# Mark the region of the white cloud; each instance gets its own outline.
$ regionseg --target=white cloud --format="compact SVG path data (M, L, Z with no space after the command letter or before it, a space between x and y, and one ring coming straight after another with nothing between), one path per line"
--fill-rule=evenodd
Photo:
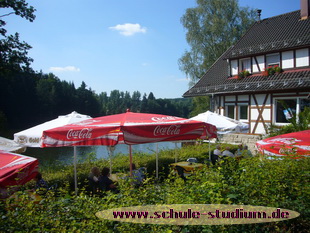
M49 70L55 72L79 72L80 70L80 69L74 66L68 66L64 67L50 67Z
M119 24L113 27L109 27L109 29L119 31L120 33L121 34L125 36L131 36L137 33L146 33L147 29L145 27L141 27L141 25L140 24L136 24L127 23L123 24Z

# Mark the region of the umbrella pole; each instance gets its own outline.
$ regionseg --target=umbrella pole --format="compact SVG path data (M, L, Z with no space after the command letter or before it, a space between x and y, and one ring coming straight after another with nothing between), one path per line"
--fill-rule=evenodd
M210 142L210 138L209 140L209 161L211 161L211 151Z
M156 179L158 179L158 143L156 143Z
M132 149L131 145L129 145L129 149L130 163L130 175L132 178Z
M178 147L177 149L177 143L175 141L175 163L177 163L177 151Z
M75 191L75 195L77 195L77 188L78 190L77 183L77 176L76 161L76 157L77 149L75 145L74 148L74 177Z
M114 148L113 148L110 146L108 146L108 150L110 163L110 174L112 174L112 159L114 152Z

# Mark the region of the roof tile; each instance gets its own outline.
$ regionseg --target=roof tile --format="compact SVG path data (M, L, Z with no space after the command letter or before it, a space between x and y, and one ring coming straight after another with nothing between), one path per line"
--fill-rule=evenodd
M310 91L310 68L287 70L280 74L276 74L272 76L266 77L259 73L254 74L240 80L228 76L228 66L227 59L245 57L251 55L263 54L300 47L309 47L310 43L310 19L304 20L300 20L300 10L289 13L273 17L255 23L237 43L220 56L218 60L214 63L200 80L189 90L182 96L187 97L209 94L236 92L250 92L291 89L296 88Z

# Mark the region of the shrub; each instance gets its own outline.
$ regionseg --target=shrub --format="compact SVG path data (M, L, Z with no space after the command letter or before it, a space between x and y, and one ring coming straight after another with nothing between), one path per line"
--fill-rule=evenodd
M25 193L20 192L18 201L14 200L8 200L0 203L0 232L142 232L261 232L307 232L310 226L310 191L309 182L310 158L299 160L286 159L282 160L261 160L257 157L238 160L230 158L213 166L207 167L197 171L185 181L169 171L160 183L150 173L142 188L133 188L129 180L119 180L120 194L107 193L102 196L87 196L80 185L79 195L73 195L68 180L73 179L72 175L73 171L72 166L63 166L54 171L50 168L41 172L49 182L57 181L61 182L60 191L60 196L46 195L40 203L36 203L30 200ZM143 205L158 205L160 204L240 204L283 208L299 212L301 216L292 220L269 223L236 225L204 226L181 226L137 224L103 220L96 218L95 213L101 210L121 207ZM189 157L196 157L204 160L208 154L209 145L202 144L178 149L178 159L183 160ZM79 164L78 169L79 180L89 172L89 168L94 165L101 167L109 164L109 160L98 160ZM119 170L128 170L128 156L117 155L113 160L114 166ZM140 166L144 164L154 168L154 156L134 156L134 162ZM160 164L167 164L174 159L175 150L161 151L159 156Z

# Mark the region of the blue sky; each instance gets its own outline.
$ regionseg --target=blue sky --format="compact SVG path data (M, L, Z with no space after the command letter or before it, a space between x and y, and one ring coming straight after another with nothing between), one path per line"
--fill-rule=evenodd
M74 82L77 89L83 80L86 85L97 93L105 92L109 95L112 90L129 91L132 95L133 91L139 91L143 94L153 92L156 98L180 98L188 89L189 79L179 70L178 61L188 47L185 37L186 32L179 20L184 15L186 8L196 7L196 0L56 0L28 0L29 4L36 9L36 20L32 23L13 15L6 17L8 33L19 32L21 40L25 41L33 47L28 54L34 59L32 66L36 71L51 72L61 79ZM262 18L266 18L300 9L300 0L295 0L239 0L239 5L262 9Z

